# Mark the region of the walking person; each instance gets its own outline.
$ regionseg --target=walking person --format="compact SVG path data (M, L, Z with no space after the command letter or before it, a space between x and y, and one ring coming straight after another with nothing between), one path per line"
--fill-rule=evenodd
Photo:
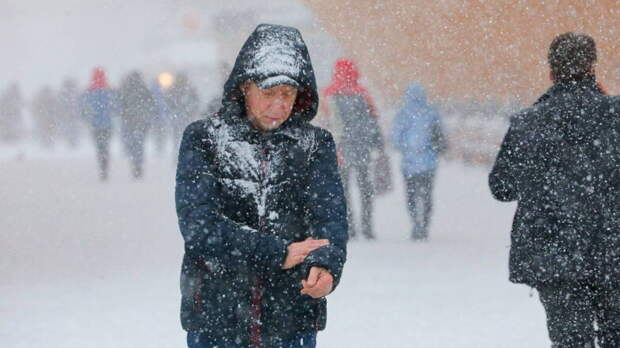
M157 109L153 98L141 74L137 71L131 71L124 79L121 85L118 93L119 105L119 110L121 118L121 135L125 151L129 158L131 167L131 173L134 179L141 179L143 175L143 168L146 136L149 128L156 118L157 114Z
M401 170L405 179L408 210L413 224L411 235L412 241L428 240L428 233L433 207L433 190L439 155L446 150L447 144L439 114L436 109L428 104L426 93L420 83L412 83L407 89L404 99L404 103L393 122L391 134L392 145L401 153Z
M290 27L264 24L258 26L243 45L224 88L222 107L217 114L192 123L185 130L180 148L176 180L176 208L185 248L181 277L182 304L181 319L189 348L233 347L312 348L316 346L316 334L326 326L326 296L334 290L339 282L346 257L347 228L346 205L337 166L334 142L329 132L309 124L317 112L318 102L314 72L306 46L298 30Z
M351 237L355 237L358 231L352 208L350 180L354 177L358 186L361 198L361 233L368 239L374 239L373 222L374 180L371 170L373 157L373 151L384 157L384 144L379 125L377 112L368 90L359 84L359 72L352 60L346 59L336 61L331 84L323 91L324 107L328 114L328 128L333 130L338 152L341 173L348 204L348 218Z
M105 182L108 178L109 170L110 153L109 149L113 126L112 117L114 110L114 94L108 85L106 73L102 68L95 68L92 73L90 85L80 98L80 108L82 117L86 120L90 127L95 146L100 179Z
M167 85L169 76L172 76L167 73L161 73L159 79L156 79L151 85L150 91L155 105L155 113L152 118L151 125L152 132L151 132L155 145L155 151L158 156L163 156L168 138L170 137L170 131L171 127L170 123L171 119L170 113L170 109L167 103L165 92L170 86ZM176 149L174 149L172 153L177 154Z
M183 131L187 125L198 118L199 112L200 99L196 90L190 81L188 75L184 73L179 73L176 77L173 85L166 92L166 101L169 108L171 126L173 136L174 152L177 153Z
M533 106L514 115L489 178L490 191L499 201L517 201L517 208L512 227L510 254L510 281L536 287L547 317L547 327L553 348L574 348L595 347L595 340L601 348L620 348L620 222L619 216L620 188L620 102L618 98L605 95L597 84L595 71L597 56L595 41L586 34L565 33L555 38L549 48L548 57L553 85Z

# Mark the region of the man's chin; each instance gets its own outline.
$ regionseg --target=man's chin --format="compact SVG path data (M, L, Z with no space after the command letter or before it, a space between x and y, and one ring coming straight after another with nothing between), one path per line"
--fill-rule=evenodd
M282 122L278 121L268 121L263 123L262 125L264 130L272 130L276 129L281 126Z

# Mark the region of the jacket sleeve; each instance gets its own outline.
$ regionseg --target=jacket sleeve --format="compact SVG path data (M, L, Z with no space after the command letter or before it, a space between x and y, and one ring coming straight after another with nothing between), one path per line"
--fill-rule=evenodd
M522 173L525 167L524 154L525 149L520 138L519 128L521 128L519 117L516 116L511 119L511 124L504 138L502 143L494 165L489 176L489 186L492 194L497 200L504 201L513 201L519 199L519 188L523 177Z
M391 142L394 147L403 153L405 151L404 144L404 140L403 136L406 130L406 111L402 108L396 115L393 121L390 134Z
M302 266L309 271L310 267L322 267L328 270L334 278L334 289L336 288L341 278L344 264L346 260L346 246L348 239L348 226L346 214L346 202L337 165L334 140L328 132L322 131L317 149L311 162L311 169L309 183L309 188L306 193L307 207L306 212L312 231L312 237L319 239L325 238L330 240L330 245L315 250L307 257Z
M207 153L211 151L204 127L200 120L189 125L184 133L180 149L177 169L175 198L180 230L184 239L186 252L216 269L240 270L245 269L259 273L280 271L287 252L287 243L282 239L275 236L260 233L253 229L236 223L223 215L215 179L210 171L211 164Z

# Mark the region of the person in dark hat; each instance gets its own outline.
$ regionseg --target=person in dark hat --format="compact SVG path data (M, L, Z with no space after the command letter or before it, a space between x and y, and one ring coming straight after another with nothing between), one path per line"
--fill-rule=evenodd
M548 57L553 85L534 105L514 115L489 178L489 184L494 197L501 201L517 201L517 208L512 227L510 258L510 281L536 287L547 316L547 325L553 348L595 347L595 340L601 348L620 347L620 200L620 102L617 97L606 96L597 84L595 70L597 56L595 42L589 35L567 33L557 36L550 45Z
M186 244L181 275L182 304L181 319L189 347L315 347L317 331L324 329L326 322L326 297L339 283L346 257L347 228L346 203L338 170L334 142L330 133L309 123L317 112L318 100L314 72L306 46L298 30L290 27L265 24L258 26L242 47L224 89L221 108L216 114L190 124L185 130L180 148L176 181L176 204L179 226Z

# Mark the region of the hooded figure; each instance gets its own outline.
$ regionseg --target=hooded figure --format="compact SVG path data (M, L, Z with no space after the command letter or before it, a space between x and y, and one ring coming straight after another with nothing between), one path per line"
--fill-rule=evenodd
M391 134L392 142L396 149L402 154L401 169L405 178L407 189L408 209L413 223L412 240L424 240L428 238L428 228L432 211L432 191L439 154L445 150L446 143L439 115L436 109L428 104L426 94L422 86L417 83L413 83L407 89L403 106L394 119Z
M309 123L316 114L318 101L314 74L308 52L299 32L295 28L264 24L258 26L242 47L223 92L223 105L217 114L190 124L184 133L179 154L176 182L176 203L179 226L185 242L185 252L181 275L182 306L181 322L188 335L188 347L314 347L316 331L324 329L326 322L326 299L307 290L313 274L320 271L319 281L332 278L334 290L339 281L346 257L347 228L346 205L338 172L334 143L329 133ZM273 90L290 89L296 92L285 121L276 127L256 121L247 87L249 83L251 90L269 98ZM301 244L311 251L290 262Z
M86 92L83 93L80 99L80 110L82 116L90 126L96 149L99 168L99 175L101 180L107 180L109 163L109 149L113 126L112 117L114 110L114 96L112 91L108 85L106 75L103 69L96 67L93 71L90 85Z
M370 167L372 159L371 155L374 150L379 152L381 158L385 158L384 145L378 122L378 118L375 106L367 90L358 83L359 73L354 63L350 60L343 59L336 62L331 85L323 91L323 95L327 102L323 104L329 116L329 128L334 131L340 160L342 177L349 206L348 216L352 237L356 234L357 229L354 224L349 183L351 175L355 173L362 199L361 228L362 234L369 239L374 239L372 216L374 190ZM387 165L387 161L382 161L383 165Z
M196 120L199 113L199 109L200 99L196 90L185 73L179 73L176 78L174 84L166 92L166 102L170 110L171 122L173 137L173 141L175 152L179 145L183 130L192 121Z
M155 101L142 76L138 71L131 71L124 79L119 90L119 109L122 122L121 127L122 138L126 153L128 154L132 167L132 174L135 179L141 178L143 174L144 151L146 135L149 127L157 115L157 108Z

